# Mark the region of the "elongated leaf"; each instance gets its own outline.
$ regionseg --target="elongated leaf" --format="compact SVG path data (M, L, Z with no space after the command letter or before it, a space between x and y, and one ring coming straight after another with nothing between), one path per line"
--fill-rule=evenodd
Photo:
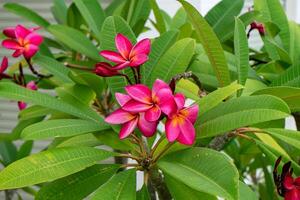
M94 200L135 200L136 198L136 173L135 169L130 169L132 170L127 170L119 173L115 175L107 182L99 188L91 199Z
M161 35L161 36L154 40L151 47L151 51L149 56L149 60L143 65L141 69L143 74L142 77L143 83L151 84L150 83L150 77L153 72L154 68L158 63L160 59L164 54L172 45L176 40L177 34L178 36L178 31L169 31L165 33Z
M115 42L115 38L118 33L120 33L124 35L130 39L132 43L136 43L136 38L133 32L130 27L123 18L122 18L118 16L111 16L106 18L103 24L101 31L101 39L102 37L101 46L101 50L111 50L115 51L116 49ZM124 92L124 87L126 86L126 82L124 78L122 77L117 76L113 77L110 77L106 78L107 83L113 93L118 92Z
M242 97L225 102L210 110L201 116L198 121L195 127L197 131L200 138L213 136L242 127L273 120L277 119L281 119L289 116L290 112L288 107L285 102L278 98L273 96L267 95L261 95L259 96Z
M62 25L52 25L48 27L48 31L52 33L56 38L58 40L69 47L70 48L87 56L95 60L96 61L101 61L101 57L99 56L98 51L97 49L89 39L81 32L73 28Z
M194 83L190 81L185 79L182 79L176 83L176 88L175 92L181 93L185 95L186 97L196 101L200 101L199 92L199 87Z
M40 106L34 105L36 106L32 106L25 109L19 112L19 116L21 120L25 120L34 118L39 117L45 116L49 114L51 114L56 111L51 110L51 109Z
M18 160L27 156L30 155L31 152L33 147L33 141L25 141L20 147L19 151L18 149L17 158Z
M215 6L206 14L205 19L211 26L218 37L221 38L224 33L223 30L227 28L229 25L233 30L234 24L234 17L239 15L242 9L244 4L244 0L234 0L236 1L228 0L223 0Z
M66 24L67 20L67 9L68 9L66 4L65 1L59 0L54 0L53 2L53 6L51 7L51 11L56 21L61 24Z
M84 134L75 136L73 137L63 138L64 139L58 144L53 146L58 147L71 147L82 146L93 147L98 146L102 144L94 135L93 133L87 133L89 134ZM58 139L62 139L62 138L58 138ZM99 134L101 134L100 132Z
M292 112L296 112L300 111L300 89L295 87L292 87L281 86L277 87L270 87L265 89L259 90L253 93L252 95L257 95L266 94L276 96L280 98L285 101L288 105Z
M10 83L6 83L2 82L4 83L0 83L0 97L18 101L24 101L30 103L36 104L44 107L63 112L79 117L85 119L91 120L96 122L103 121L102 117L101 117L93 110L89 108L90 109L81 109L64 102L53 97L47 94L42 93L35 91L29 90L23 87Z
M48 138L55 137L67 137L81 134L99 131L110 129L110 126L106 124L103 120L96 123L94 122L84 120L74 119L56 119L58 120L53 120L43 121L39 123L36 123L32 125L25 128L22 132L22 133L21 137L26 140L35 140Z
M81 14L87 23L98 39L99 41L101 40L100 35L100 31L105 18L105 13L101 6L97 0L74 0L74 2Z
M150 200L150 195L149 193L146 185L142 185L144 186L137 192L137 199L140 200Z
M195 46L195 41L189 38L187 38L179 41L174 44L161 58L155 66L153 66L153 70L150 76L150 80L148 81L148 85L152 85L153 82L158 78L167 82L169 82L173 76L185 72L193 55Z
M251 188L244 183L240 181L239 182L239 199L242 200L258 200L258 198L255 192L251 190Z
M0 161L4 164L2 165L6 166L13 162L17 159L17 149L15 145L10 141L1 141L0 144Z
M152 8L156 21L156 26L160 34L164 33L165 31L166 33L166 27L165 22L162 15L159 7L156 1L157 0L150 0L150 4Z
M278 129L272 128L274 129L264 129L264 131L265 131L269 134L275 138L276 138L295 147L295 148L300 149L300 132L292 130L282 129Z
M27 19L27 20L31 21L40 26L46 28L50 25L50 23L42 17L32 10L19 4L15 3L6 3L3 7L7 10L15 14Z
M180 0L180 1L187 13L191 22L193 25L196 31L198 37L205 50L206 53L213 67L220 86L224 86L230 84L230 77L229 70L227 64L222 47L216 35L212 29L202 16L198 12L193 6L186 2L182 0Z
M112 130L105 130L100 133L96 133L94 134L95 136L101 143L111 147L111 148L124 151L129 151L130 149L134 149L134 146L128 139L120 140L117 133Z
M195 190L213 195L219 196L225 198L229 200L233 200L238 198L238 172L234 165L227 156L223 154L209 149L201 148L191 148L189 149L175 152L165 157L160 161L158 163L159 168L165 173Z
M197 102L199 106L202 109L199 109L199 116L200 116L207 111L213 108L219 104L225 99L236 93L236 91L242 88L243 87L235 82L225 87L221 88L218 89L213 92L202 98Z
M234 50L236 58L236 62L238 78L238 83L244 86L246 82L248 76L249 62L249 56L248 39L245 31L245 27L243 23L240 19L236 18L235 20L235 24L234 43ZM239 95L241 95L241 92L239 92Z
M80 200L84 198L95 190L101 185L105 183L117 170L119 168L118 165L95 165L84 170L74 174L61 179L55 181L43 186L36 196L35 200L55 200L59 199L70 200Z
M294 65L290 67L283 73L277 78L276 79L272 81L271 86L289 86L300 87L300 64L296 65Z
M61 63L52 58L45 56L42 55L38 55L34 57L34 63L43 68L44 68L52 74L58 78L65 83L72 83L73 81L69 78L68 74L70 73L70 70Z
M68 147L64 148L59 148L46 151L36 154L30 156L17 161L10 165L0 172L0 190L25 187L31 185L53 180L64 177L77 172L87 167L94 165L98 161L102 160L114 155L114 153L102 150L89 147Z

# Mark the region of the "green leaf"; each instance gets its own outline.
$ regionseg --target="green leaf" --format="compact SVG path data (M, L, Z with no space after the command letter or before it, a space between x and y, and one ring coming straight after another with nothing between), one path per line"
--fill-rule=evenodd
M36 140L49 138L54 137L66 137L99 131L106 130L110 128L110 126L105 123L104 120L100 121L97 122L97 123L89 121L77 119L58 119L56 120L49 120L36 123L25 128L22 132L22 133L21 137L26 140Z
M61 25L52 25L48 27L48 31L54 35L56 39L66 45L70 48L91 58L96 61L101 61L101 57L99 56L97 48L94 45L83 33L73 28L67 26Z
M59 144L53 146L58 147L67 147L74 146L74 147L78 146L82 146L93 147L98 146L102 144L94 135L93 133L89 133L87 134L77 135L77 136L65 138L58 138L56 139L61 139L63 140L59 142ZM99 133L100 134L103 132Z
M300 87L300 63L296 65L290 66L284 73L280 74L280 76L274 80L272 81L271 86L289 86Z
M18 160L27 156L30 155L31 151L32 151L33 145L34 144L33 141L25 141L20 147L19 151L18 149L17 158Z
M238 128L255 124L268 121L285 118L290 115L290 111L288 107L285 102L278 98L273 96L267 95L256 96L242 97L235 99L230 100L226 102L220 104L207 112L200 117L195 126L196 129L199 134L198 137L201 138L209 137L224 133Z
M136 43L136 38L133 32L130 27L123 18L122 18L118 16L111 16L106 18L103 24L101 31L101 50L111 50L115 51L116 50L115 43L115 38L118 33L120 33L124 35L130 39L132 43ZM119 92L124 92L124 87L126 86L126 82L124 78L119 76L114 76L116 77L110 77L106 78L106 79L108 85L112 91L112 93Z
M142 185L144 186L137 192L137 198L135 199L142 200L151 200L150 195L149 193L146 185Z
M278 0L255 0L255 9L259 10L261 12L263 21L266 22L271 22L280 27L280 30L279 35L281 39L283 45L285 49L289 51L290 43L290 33L289 28L288 19L282 6L281 2Z
M231 160L225 155L221 153L217 152L213 150L202 148L191 148L189 149L175 152L165 157L160 161L158 163L159 168L165 173L178 181L195 190L217 196L222 197L229 200L234 200L238 198L238 183L239 175L237 170Z
M176 83L175 93L180 93L184 94L186 98L189 98L196 101L200 101L199 92L199 87L194 83L190 81L185 79L182 79Z
M83 17L80 12L76 6L74 2L69 6L67 13L67 25L76 29L80 30L83 24L85 27L87 26L85 20L84 21Z
M291 110L292 112L296 112L300 111L300 88L283 86L279 86L277 87L270 87L256 91L251 95L257 95L266 94L276 96L280 98L285 101Z
M104 184L116 172L119 167L118 165L95 165L84 170L66 177L55 181L48 184L42 187L37 194L35 198L37 200L55 200L59 199L70 200L79 200L83 199L95 190L100 186Z
M98 189L95 193L91 200L135 200L136 198L136 173L135 169L129 169L131 170L127 170L120 172L112 177L112 178Z
M37 65L43 68L44 68L56 77L65 83L72 83L73 81L69 78L68 74L70 73L70 70L61 63L54 59L46 56L41 55L37 55L33 58L33 62Z
M234 50L236 58L236 62L238 77L238 83L244 86L246 82L248 76L249 62L249 56L248 39L245 31L245 27L243 23L240 19L236 18L235 20L235 24L234 43ZM241 95L241 92L238 92L239 96Z
M52 113L56 111L51 110L51 109L40 106L35 105L30 107L29 107L19 112L19 117L21 120L25 120L34 118L38 117L42 117Z
M166 27L164 19L162 15L159 7L156 1L157 0L150 0L150 4L152 8L154 16L155 16L156 24L157 29L160 34L164 33L165 31L166 33Z
M240 181L239 182L239 199L242 200L258 200L258 198L255 192L248 186L244 183Z
M167 186L171 193L174 200L179 200L186 199L188 193L188 196L189 200L204 200L202 199L209 200L217 200L217 197L201 192L195 190L190 187L166 174L164 174L164 176Z
M58 0L54 0L53 2L53 6L51 7L51 11L56 21L60 24L66 24L67 20L67 6L65 2L66 1Z
M195 42L194 40L189 38L185 38L176 42L160 59L154 67L153 65L153 70L148 81L148 85L152 85L157 78L158 80L158 78L167 82L169 82L173 76L185 72L194 53L195 46Z
M264 129L265 133L266 132L275 138L280 140L284 142L293 146L299 150L300 150L300 132L292 130L282 129L273 128L271 129Z
M42 17L32 10L19 4L15 3L6 3L3 7L8 11L20 16L30 21L31 21L40 26L46 28L50 25L50 23Z
M224 86L230 84L230 81L231 83L229 71L223 50L221 45L216 35L211 27L194 7L188 3L182 0L179 0L188 14L190 20L194 27L198 37L200 41L203 46L212 66L213 66L214 70L220 86Z
M17 149L15 145L10 141L1 141L0 144L0 161L4 164L2 165L6 166L13 162L17 159Z
M164 54L171 46L176 40L178 33L178 31L169 31L163 34L159 37L154 40L151 45L151 51L149 55L149 60L141 67L142 73L142 82L148 84L149 87L150 85L150 77L153 72L154 68L158 63L160 59Z
M41 93L37 91L33 91L17 85L16 84L8 83L2 82L4 83L0 83L0 97L6 98L11 100L22 101L35 104L59 111L67 113L81 118L91 120L96 122L103 121L102 117L97 114L94 110L90 109L81 109L69 104L55 98L47 94Z
M95 164L97 162L105 159L114 155L114 153L102 150L89 147L68 147L64 148L60 148L49 150L36 154L30 156L17 161L13 163L4 169L0 173L0 190L19 188L54 180L60 178L64 177L77 172Z
M223 31L229 26L233 29L234 27L234 17L239 15L242 9L244 4L244 0L234 0L236 1L228 0L222 0L221 2L216 5L206 14L205 19L211 26L218 37L219 38L221 38L224 33Z
M99 41L101 40L100 35L101 28L105 18L105 13L101 6L97 0L74 0L74 2L81 14L89 26L96 36Z
M238 84L236 83L238 82L234 82L229 85L218 89L214 91L206 96L202 98L198 101L195 103L199 103L198 104L201 109L199 109L199 116L200 116L204 113L213 108L219 104L224 100L232 95L237 91L242 88L242 86Z

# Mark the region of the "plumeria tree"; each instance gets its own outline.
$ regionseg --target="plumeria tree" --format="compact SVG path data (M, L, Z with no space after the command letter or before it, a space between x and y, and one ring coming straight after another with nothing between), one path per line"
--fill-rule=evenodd
M57 200L62 199L125 200L217 199L236 200L273 199L300 200L300 132L286 129L286 118L294 119L299 130L300 124L300 81L299 77L300 29L296 23L288 20L279 0L254 0L254 6L242 13L244 0L222 0L203 17L188 1L178 0L181 7L173 17L162 10L155 0L114 0L104 10L97 0L73 0L68 6L63 0L54 0L51 10L56 21L53 25L31 9L15 3L3 4L5 9L33 22L36 26L28 27L21 24L4 28L1 36L3 50L11 53L11 57L2 59L0 70L0 97L15 102L20 111L18 124L10 133L0 133L0 160L3 168L0 172L0 188L8 199L21 198L24 191L37 199ZM30 154L34 144L42 140L52 141L41 152ZM248 41L255 34L261 38L262 47L255 47ZM152 26L159 34L154 38L146 38L144 33L148 31ZM21 145L16 145L15 141L22 141ZM149 17L151 11L155 19Z

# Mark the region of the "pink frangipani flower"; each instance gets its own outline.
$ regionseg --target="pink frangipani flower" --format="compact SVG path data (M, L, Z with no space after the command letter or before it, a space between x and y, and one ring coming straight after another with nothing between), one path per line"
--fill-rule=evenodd
M172 92L168 84L167 84L161 80L157 79L154 84L152 92L147 86L142 84L138 84L130 86L126 86L125 89L126 91L132 99L125 104L122 108L127 111L132 112L145 112L145 117L147 121L153 122L159 120L160 116L161 116L162 112L168 115L174 110L174 106L175 104Z
M26 88L32 90L37 90L38 88L34 81L31 81L26 84ZM18 105L20 111L26 108L27 107L27 103L23 102L24 101L20 101L19 100Z
M108 60L113 62L117 64L114 68L117 70L120 70L125 68L129 66L132 67L137 67L141 65L147 61L148 59L148 55L150 52L150 48L151 44L150 39L143 39L133 46L131 42L128 38L123 35L119 33L116 37L115 39L116 47L118 51L118 52L111 51L107 50L101 51L100 54L101 55Z
M189 107L184 107L185 101L185 96L179 93L174 95L175 103L176 101L177 108L174 112L168 115L167 120L165 125L166 135L169 142L174 142L176 139L179 143L187 145L191 145L194 143L195 139L195 132L194 125L196 121L198 113L199 107L198 109L198 105L193 105Z
M35 30L37 29L28 29L21 25L17 25L15 29L11 28L11 27L4 29L3 33L9 38L7 39L6 39L2 42L2 46L8 49L10 49L15 50L13 54L11 55L14 57L18 57L23 54L26 59L29 59L35 55L39 49L39 45L43 42L43 37L36 33Z
M114 69L109 63L104 62L100 62L95 65L94 73L100 76L105 77L109 77L113 76L120 75L119 71Z
M158 124L158 122L150 122L145 119L145 117L144 113L133 113L126 111L121 108L119 108L108 116L105 120L107 123L114 124L122 124L122 126L119 135L120 139L123 139L127 137L134 131L137 126L142 133L142 134L147 137L151 137L155 132ZM115 94L117 100L121 106L127 103L127 101L131 100L131 97L127 95L119 93Z

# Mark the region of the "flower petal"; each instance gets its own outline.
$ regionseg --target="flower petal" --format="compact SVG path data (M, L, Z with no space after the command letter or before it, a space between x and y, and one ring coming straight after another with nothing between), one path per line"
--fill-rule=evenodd
M294 180L292 176L288 174L287 174L284 179L283 184L285 189L290 190L294 188L294 183L293 185L294 181Z
M156 95L155 95L158 101L158 104L162 111L164 113L168 116L170 116L175 113L177 113L177 106L173 95L171 90L168 88L162 88L164 89L160 89Z
M174 97L178 110L181 110L184 106L185 102L185 98L183 94L179 93L178 93L174 95Z
M194 143L196 134L195 133L195 129L192 123L187 119L182 119L185 120L181 123L179 123L179 125L181 132L178 137L177 140L182 144L188 145L192 145Z
M125 88L126 92L134 99L137 101L148 104L152 103L151 100L151 90L146 86L142 84L135 84L137 85L133 85L127 86Z
M145 54L140 54L136 55L132 57L131 57L130 61L130 65L128 66L135 67L143 64L148 60L148 56Z
M119 138L122 139L126 138L128 136L133 132L136 127L138 122L138 118L136 118L122 125L122 127L119 134Z
M150 53L151 43L150 39L146 38L147 39L144 39L138 42L132 49L130 53L130 58L140 54L144 54L148 55Z
M12 49L16 50L18 49L22 49L22 48L17 41L11 39L7 39L2 42L2 46L8 49Z
M119 35L118 33L115 39L116 46L120 54L121 54L124 59L126 59L130 56L129 55L132 48L132 45L129 39L123 35L119 33Z
M127 122L135 118L137 116L130 114L132 113L127 112L120 108L121 109L118 109L112 113L107 117L105 118L105 122L112 124L122 124Z
M161 110L157 105L153 105L155 106L151 106L153 107L145 112L145 117L147 121L151 122L158 121L161 115Z
M126 61L123 63L118 64L113 67L114 70L121 70L129 66L130 62L128 61Z
M17 57L18 57L23 54L24 49L18 49L11 55L16 58Z
M134 113L143 112L152 108L152 105L143 103L138 101L132 100L128 101L125 105L123 105L122 109L123 109L130 112Z
M18 103L18 107L20 111L23 110L27 107L27 104L25 102L19 101Z
M0 70L0 74L1 74L7 69L8 65L8 58L5 56L4 56L1 63Z
M3 29L3 34L8 37L14 39L16 38L15 31L15 27L7 27Z
M180 133L180 129L178 125L178 123L176 119L167 119L165 126L166 135L169 142L174 142L178 137Z
M159 79L156 79L153 85L152 91L153 91L155 95L159 90L166 88L164 89L169 89L171 90L168 84L163 81Z
M149 137L154 136L152 135L156 132L158 123L157 121L155 122L150 122L145 119L145 117L144 113L141 113L139 119L138 123L138 127L144 136Z
M17 25L15 29L15 34L18 41L23 41L27 35L28 35L33 31L31 31L23 26L21 25Z
M29 59L30 58L34 56L37 52L39 49L39 47L33 44L27 44L24 49L23 53L24 57Z
M120 54L113 51L105 50L103 51L101 51L100 54L102 56L108 60L116 63L123 63L127 61L120 55Z
M37 46L39 46L43 41L43 37L40 35L36 33L33 32L26 36L25 40L24 38L24 42L25 46L27 44L33 44Z
M37 90L38 88L34 81L31 81L27 83L26 88L30 89L31 90Z
M128 102L130 99L131 101L131 97L128 95L120 93L115 93L116 100L117 100L120 106L122 106Z
M296 188L293 189L288 191L286 191L284 198L285 196L284 200L300 200L300 190Z
M195 104L182 110L179 112L182 113L193 125L196 122L198 114L199 108L197 104Z

